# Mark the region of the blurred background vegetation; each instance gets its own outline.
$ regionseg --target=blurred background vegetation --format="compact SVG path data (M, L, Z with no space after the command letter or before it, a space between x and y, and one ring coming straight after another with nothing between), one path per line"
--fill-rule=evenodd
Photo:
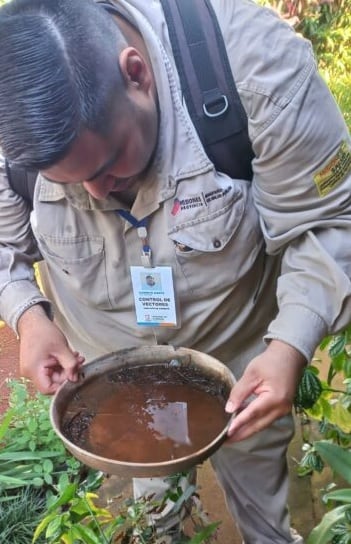
M271 7L281 15L299 33L312 42L321 73L333 93L343 112L349 127L351 123L351 0L261 0L261 4Z

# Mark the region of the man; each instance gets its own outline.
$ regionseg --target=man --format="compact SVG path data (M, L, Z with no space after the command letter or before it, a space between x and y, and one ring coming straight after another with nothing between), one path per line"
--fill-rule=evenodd
M30 228L27 205L9 189L3 165L1 171L0 213L1 251L0 314L19 334L21 371L44 393L53 393L64 379L75 380L84 356L88 360L120 348L157 342L186 346L209 353L229 365L238 380L228 400L227 412L239 412L229 429L230 442L211 459L246 544L303 543L301 536L291 534L286 504L288 483L285 453L293 431L291 407L301 373L322 337L347 325L351 314L351 262L347 248L351 233L350 178L350 138L337 106L316 72L311 47L273 13L245 0L211 0L224 36L234 77L247 115L254 153L252 184L217 172L206 156L183 102L162 9L158 1L122 0L115 3L120 15L112 16L89 0L15 0L0 10L0 144L9 159L40 170ZM131 266L147 270L149 265L159 267L179 309L174 327L143 327L135 311ZM31 264L40 257L44 297L35 284ZM162 486L162 482L135 481L136 494Z

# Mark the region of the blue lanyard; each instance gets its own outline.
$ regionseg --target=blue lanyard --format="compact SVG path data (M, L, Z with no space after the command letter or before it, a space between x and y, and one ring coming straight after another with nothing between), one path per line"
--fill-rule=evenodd
M134 227L137 228L142 227L146 227L147 225L148 218L147 217L141 220L137 220L129 211L122 209L117 209L116 212L117 213L126 220Z
M151 260L151 249L149 245L147 237L148 237L147 231L148 217L141 220L137 220L131 213L126 210L122 209L117 209L116 213L129 222L133 227L137 229L137 233L142 242L142 248L141 261L143 266L148 267L152 267Z

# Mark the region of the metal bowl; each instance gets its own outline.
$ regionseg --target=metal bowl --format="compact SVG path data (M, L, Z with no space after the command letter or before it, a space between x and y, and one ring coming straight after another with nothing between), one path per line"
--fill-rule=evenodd
M223 364L216 359L206 354L186 348L175 348L171 346L143 346L114 352L83 365L78 382L67 381L60 386L53 398L50 411L51 422L54 429L72 455L88 466L102 471L106 473L126 477L149 477L166 476L177 472L184 471L202 462L214 453L226 439L229 420L221 432L204 447L187 456L161 462L149 463L139 463L122 461L99 456L76 445L63 432L63 423L66 410L72 399L77 397L81 388L88 382L123 367L130 367L150 365L189 365L194 367L210 379L216 380L226 396L234 385L235 380L230 370Z

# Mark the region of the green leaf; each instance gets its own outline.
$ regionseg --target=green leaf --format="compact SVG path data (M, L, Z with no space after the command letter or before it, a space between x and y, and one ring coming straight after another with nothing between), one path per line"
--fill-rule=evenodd
M320 400L320 398L311 408L307 409L305 409L308 415L315 419L319 421L323 418L323 413L324 415L323 409Z
M347 378L351 377L351 357L348 356L345 360L343 369L344 373Z
M16 411L12 408L8 410L7 410L2 419L0 426L0 441L2 440L5 434L9 427L11 421L15 412Z
M343 505L336 508L324 515L321 522L314 528L310 534L307 539L306 544L329 544L334 536L333 527L338 523L343 520L345 516L345 512L350 508L349 505Z
M347 450L336 444L322 440L324 441L318 441L313 444L316 450L321 456L330 466L334 471L342 477L349 483L351 483L351 451Z
M0 486L1 484L10 485L15 485L19 486L28 485L28 482L24 479L15 478L10 476L5 476L1 474L0 475Z
M46 458L50 457L53 458L58 456L58 453L54 451L43 451L39 452L23 451L5 451L0 452L0 462L9 460L14 461L43 460L41 459Z
M92 491L100 488L104 480L105 476L103 472L90 469L89 473L88 473L87 477L82 484L82 489L86 491Z
M58 513L54 512L46 516L45 517L39 524L36 528L33 536L33 540L32 543L34 544L40 536L45 530L46 528L52 520L56 518L57 514Z
M332 360L332 365L334 369L338 372L342 372L344 367L345 361L347 358L345 351L342 351L342 352L335 356Z
M43 469L42 464L36 463L33 467L33 471L37 474L41 474L43 473Z
M52 429L51 423L49 419L46 418L41 421L40 422L40 430L43 431L48 431Z
M53 483L53 479L52 475L48 473L44 473L43 478L46 484L47 483L48 485L52 485Z
M323 496L323 500L327 502L332 501L338 501L346 503L351 503L351 489L347 488L343 489L341 489L333 491L328 493Z
M99 517L101 521L105 522L112 520L112 516L110 512L105 508L96 506L91 500L88 500L87 495L84 496L73 505L72 505L70 509L71 513L75 513L81 518L88 516L92 516L96 518Z
M321 405L323 413L323 417L329 419L332 413L332 404L333 400L332 397L332 393L328 392L323 392L323 394L320 398L319 401Z
M296 395L294 402L296 406L307 409L312 407L316 402L320 396L322 392L322 384L320 380L313 370L309 367L305 367Z
M71 534L65 534L67 535L62 535L61 538L63 544L77 544L77 543L74 539Z
M181 496L177 499L172 509L172 512L176 513L180 511L181 508L186 502L196 491L196 486L192 485L190 485L185 489L184 493L180 487Z
M36 486L37 487L42 487L44 483L43 479L41 477L37 477L32 480L32 485Z
M333 358L342 353L345 347L346 343L346 339L344 334L340 335L337 335L333 337L329 347L329 355Z
M107 540L104 536L102 532L99 531L99 536L90 528L79 524L74 527L74 536L80 537L84 544L100 544L104 543L108 544Z
M328 416L330 422L340 428L343 432L347 433L351 433L351 414L339 401L333 405L330 413Z
M49 459L45 459L43 462L43 470L48 473L50 473L54 470L54 466L51 460Z
M28 421L28 430L32 433L33 433L37 430L38 426L38 423L36 419L32 418Z
M71 484L67 486L67 487L57 500L56 500L51 504L49 508L50 512L57 510L60 506L68 504L75 496L77 489L77 484Z
M319 346L319 348L322 352L328 346L331 340L331 338L330 336L326 336L322 341Z
M62 521L62 516L56 514L56 516L50 520L50 521L47 526L46 533L46 538L56 537L60 536L60 534L62 530L62 525L63 519Z
M191 539L189 543L190 544L199 544L205 541L214 533L220 524L220 522L215 522L208 525L195 535Z

